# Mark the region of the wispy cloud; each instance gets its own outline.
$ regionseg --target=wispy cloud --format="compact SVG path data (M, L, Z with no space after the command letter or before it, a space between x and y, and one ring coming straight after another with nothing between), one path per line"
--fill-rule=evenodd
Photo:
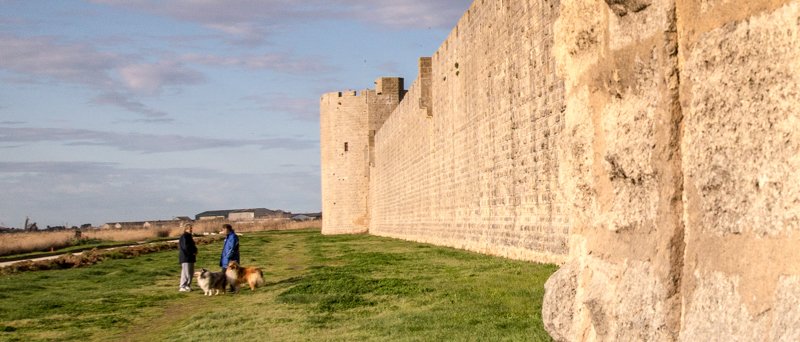
M232 42L238 45L253 46L262 44L267 36L268 29L258 24L250 22L233 22L229 23L207 23L205 26L209 28L223 33L229 37L234 37Z
M143 62L141 56L103 52L90 44L65 42L53 37L25 37L0 34L0 68L14 73L6 79L17 82L34 83L41 81L54 81L83 84L102 92L89 101L94 104L115 106L144 116L147 121L168 116L166 112L146 106L142 101L142 97L157 96L166 88L200 84L206 81L204 74L192 67L205 66L239 68L247 70L268 70L281 73L314 75L333 72L334 68L325 63L323 58L298 57L287 53L266 53L254 55L227 56L195 54L185 54L181 56L165 55L155 62Z
M272 112L278 112L287 114L298 120L311 121L319 121L319 102L318 97L299 97L286 94L271 94L269 95L256 95L244 97L243 100L254 103L265 111Z
M24 82L34 82L41 80L82 84L103 92L90 101L95 104L116 106L149 117L165 117L167 113L149 108L136 99L135 93L148 95L157 94L164 86L199 83L203 78L200 73L186 68L176 63L136 64L137 57L127 56L100 51L88 44L63 43L52 37L20 37L0 34L0 68L14 72L18 75L17 80Z
M91 174L93 175L105 173L117 164L112 163L92 162L0 162L0 174L7 173L28 173L53 174L70 174L86 172L90 170L98 171Z
M151 64L130 64L121 68L119 72L127 88L135 92L143 94L152 95L160 93L163 87L168 86L197 84L203 82L205 78L201 73L187 68L182 64L172 61L162 61L162 62Z
M143 118L141 119L118 120L111 122L114 124L125 124L136 123L155 124L170 123L175 121L174 119L168 118Z
M181 57L181 60L188 63L194 63L215 66L236 67L253 70L263 69L286 73L301 74L308 74L329 72L335 69L324 62L322 58L300 58L283 53L267 53L269 54L237 56L221 56L209 55L189 54Z
M39 76L76 83L87 84L104 87L113 85L113 81L109 74L110 70L122 64L121 56L110 53L97 51L90 46L83 44L67 44L57 42L54 38L46 37L18 37L6 35L0 35L0 68L13 71L21 74Z
M123 7L200 24L210 29L223 33L234 42L249 44L261 44L274 26L285 22L291 18L307 18L317 11L314 4L325 3L318 0L311 0L304 2L285 0L230 0L226 1L210 0L172 0L168 1L152 0L89 0L95 3Z
M301 2L288 0L90 0L95 3L124 7L196 23L225 34L237 41L257 44L263 42L269 33L286 26L298 26L310 20L327 20L354 19L381 26L399 29L449 28L454 24L473 0L374 0L370 1L356 0L308 0Z
M171 119L162 119L167 116L167 113L153 109L138 101L133 100L127 95L115 92L109 92L97 96L90 101L91 103L101 105L111 105L123 108L129 111L141 114L149 118L163 118L159 121L167 120L172 121Z
M105 146L115 148L120 150L147 153L157 153L202 150L206 149L233 148L248 146L257 146L263 149L305 150L317 147L319 142L315 140L293 138L236 139L222 139L176 135L161 135L134 133L121 133L79 129L16 127L0 127L0 142L11 143L59 142L68 146Z
M469 6L473 0L407 0L403 1L389 0L362 1L358 0L337 0L336 3L347 8L347 12L360 20L399 29L418 28L442 28L447 29L453 26Z

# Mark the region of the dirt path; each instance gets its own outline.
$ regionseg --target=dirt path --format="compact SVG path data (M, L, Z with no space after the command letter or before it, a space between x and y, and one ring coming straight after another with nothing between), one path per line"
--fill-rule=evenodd
M152 317L135 321L122 335L118 336L119 340L130 341L147 341L160 340L169 335L170 331L190 323L193 317L202 314L211 310L216 312L225 311L224 308L233 305L257 305L256 302L265 301L273 302L281 287L304 273L309 262L309 252L304 244L297 245L296 241L284 239L276 235L265 248L262 254L271 255L270 259L257 263L263 269L266 284L252 293L248 289L238 294L224 294L208 297L202 295L202 290L193 281L193 291L186 294L185 298L165 303L163 311Z
M136 341L154 341L162 332L174 327L180 322L199 312L205 307L212 305L220 305L222 302L221 298L227 297L223 294L215 297L210 297L193 295L195 291L203 292L198 287L196 290L187 294L187 298L169 304L160 315L151 318L144 322L140 322L130 327L127 331L118 337L122 340L131 342Z

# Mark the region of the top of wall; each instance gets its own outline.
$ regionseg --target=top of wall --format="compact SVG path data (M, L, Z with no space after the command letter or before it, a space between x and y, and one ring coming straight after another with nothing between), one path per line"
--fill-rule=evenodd
M481 10L487 6L490 6L496 2L491 0L489 5L485 4L486 0L475 0L470 6L464 13L445 40L443 42L436 51L433 56L434 58L438 59L440 55L449 51L449 46L451 42L459 37L459 28L464 25L470 22L473 14L478 11ZM503 6L502 4L498 3L497 6Z
M349 90L345 91L333 92L325 93L322 95L322 99L330 97L354 97L359 96L357 91L353 90Z
M377 95L388 95L393 93L400 94L404 91L404 78L395 76L389 77L384 76L379 78L374 83L376 88L372 89L365 89L359 92L355 90L350 90L324 93L321 98L332 97L357 97L366 95L369 93L373 93Z

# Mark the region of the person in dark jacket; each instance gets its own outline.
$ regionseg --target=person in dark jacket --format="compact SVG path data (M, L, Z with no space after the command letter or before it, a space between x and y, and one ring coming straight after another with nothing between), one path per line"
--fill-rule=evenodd
M181 265L181 275L179 291L182 292L186 292L191 291L191 283L194 270L194 264L196 261L196 257L198 250L192 236L193 228L191 224L187 224L182 235L179 240L179 261Z
M223 246L220 261L220 265L224 274L230 260L231 261L235 261L240 264L239 244L238 237L230 224L224 224L222 233L226 236ZM233 284L226 284L230 286L231 292L235 289Z

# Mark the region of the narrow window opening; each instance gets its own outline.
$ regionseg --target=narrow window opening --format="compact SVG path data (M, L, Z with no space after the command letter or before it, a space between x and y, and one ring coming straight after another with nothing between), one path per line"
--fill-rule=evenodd
M344 145L344 151L347 152L348 152L349 148L348 146L348 142L345 142Z

